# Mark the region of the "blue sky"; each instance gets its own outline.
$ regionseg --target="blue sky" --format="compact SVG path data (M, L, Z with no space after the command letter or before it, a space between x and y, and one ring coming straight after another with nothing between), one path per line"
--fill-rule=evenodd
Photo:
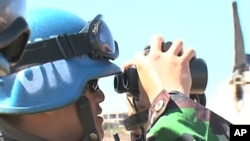
M66 9L76 13L87 21L92 19L99 13L103 15L105 21L109 26L115 40L118 41L120 50L120 57L114 62L121 66L128 60L132 59L136 52L141 50L148 44L150 39L153 34L161 34L165 39L165 41L172 41L176 39L182 39L184 42L184 48L193 47L196 51L197 57L205 60L208 68L208 82L206 90L206 94L209 100L216 93L218 85L224 80L228 79L231 74L234 60L234 38L233 25L232 4L232 0L129 0L123 1L105 0L93 0L89 1L83 0L45 0L41 1L35 0L28 0L28 7L41 7L45 6L50 7L54 7ZM115 93L113 89L113 77L101 79L100 86L106 94L106 101L102 104L103 108L103 112L111 112L126 111L125 95ZM238 3L238 8L245 41L245 52L250 53L249 43L250 25L249 11L250 4L250 0L236 0Z

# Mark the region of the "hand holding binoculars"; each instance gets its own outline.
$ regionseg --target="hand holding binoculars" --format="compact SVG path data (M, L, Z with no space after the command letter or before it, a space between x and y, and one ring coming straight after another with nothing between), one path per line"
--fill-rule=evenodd
M197 95L203 96L203 101L205 97L204 92L206 88L208 76L208 73L206 64L204 60L200 58L193 58L190 62L190 69L192 81L192 84L190 94L190 98L194 99L198 98ZM114 88L116 92L121 93L128 93L133 96L135 97L139 97L140 92L139 91L139 86L138 82L139 78L136 67L132 67L127 69L122 73L116 75L114 79ZM172 44L172 42L167 42L162 44L162 51L165 52L169 49ZM146 55L148 54L150 50L150 46L147 46L144 50L144 54Z

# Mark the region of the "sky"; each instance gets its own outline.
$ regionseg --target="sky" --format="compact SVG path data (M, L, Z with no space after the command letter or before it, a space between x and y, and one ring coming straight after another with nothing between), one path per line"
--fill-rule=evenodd
M73 12L87 21L91 20L98 14L102 14L112 33L114 39L118 42L120 54L118 58L113 62L121 66L127 61L132 59L137 52L143 50L144 47L149 44L150 38L155 34L159 34L163 36L165 41L173 41L180 38L184 44L184 49L191 47L195 49L198 58L202 58L206 62L208 70L208 81L205 93L208 101L215 95L219 85L221 82L226 80L231 76L234 62L234 34L233 25L232 0L128 0L124 1L104 0L93 0L89 1L85 0L44 0L40 1L36 0L27 0L28 7L53 7L65 9ZM125 94L118 94L114 91L113 82L113 77L100 79L100 86L104 92L106 98L102 105L104 113L115 112L125 112L127 111ZM245 42L245 52L250 54L250 40L246 41L250 36L250 21L249 14L250 0L236 0L238 5L238 10L244 38Z

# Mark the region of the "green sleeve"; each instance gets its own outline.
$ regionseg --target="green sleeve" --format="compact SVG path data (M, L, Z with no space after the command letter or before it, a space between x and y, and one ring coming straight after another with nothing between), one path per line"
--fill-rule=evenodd
M147 132L146 137L148 141L225 141L229 140L229 129L230 123L218 115L193 100L186 97L177 95L171 96L166 92L161 92L154 101L149 111L149 126Z

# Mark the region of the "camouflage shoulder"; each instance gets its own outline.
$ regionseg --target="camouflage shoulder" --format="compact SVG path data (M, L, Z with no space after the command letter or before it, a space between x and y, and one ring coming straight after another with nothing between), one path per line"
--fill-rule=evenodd
M224 141L229 140L229 128L231 123L215 113L211 111L202 105L184 96L174 95L170 96L167 92L163 92L157 96L154 102L153 102L149 111L148 125L148 129L147 140L152 140L152 141L161 139L165 140L171 138L170 140L181 140L185 141L202 140ZM165 136L166 133L169 136ZM164 134L161 133L164 132Z

